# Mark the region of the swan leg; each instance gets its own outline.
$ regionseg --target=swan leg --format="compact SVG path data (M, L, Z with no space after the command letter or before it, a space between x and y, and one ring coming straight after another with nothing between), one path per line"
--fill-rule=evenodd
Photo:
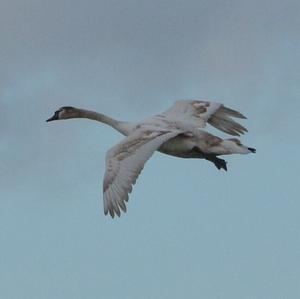
M194 147L193 150L194 151L195 151L199 154L200 154L199 158L205 159L213 163L219 170L224 169L226 172L227 170L227 162L223 159L218 158L216 154L209 154L205 153L200 149L198 147Z
M227 170L227 162L223 159L218 158L216 155L212 154L204 154L204 159L205 159L212 162L219 170L224 169L226 172Z

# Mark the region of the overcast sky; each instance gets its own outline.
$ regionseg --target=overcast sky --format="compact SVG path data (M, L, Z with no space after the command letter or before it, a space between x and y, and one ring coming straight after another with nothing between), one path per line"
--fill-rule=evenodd
M300 245L299 158L300 66L300 1L229 1L177 0L37 1L5 0L0 2L0 177L0 297L12 299L23 298L37 299L64 298L146 299L185 298L276 299L300 297ZM58 107L68 105L91 109L125 120L138 120L166 109L178 98L202 98L222 102L249 117L243 123L250 131L241 141L258 150L256 155L226 157L229 172L220 172L206 161L177 159L156 153L147 164L131 195L127 214L113 220L103 215L102 184L106 151L123 137L109 127L85 120L44 123Z

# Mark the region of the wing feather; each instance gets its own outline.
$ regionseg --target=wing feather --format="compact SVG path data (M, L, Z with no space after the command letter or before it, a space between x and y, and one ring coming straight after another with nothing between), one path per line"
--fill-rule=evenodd
M104 195L103 199L104 203L104 213L107 214L109 213L113 218L116 213L120 217L121 211L126 212L126 207L125 202L128 202L128 195L132 190L132 185L134 185L147 160L151 157L155 150L161 146L167 140L183 132L178 131L162 130L155 130L144 127L134 132L108 151L106 157L106 170L104 178L103 189Z
M222 104L208 101L194 100L178 100L173 106L163 113L165 115L169 117L178 117L178 115L187 119L187 121L193 122L197 127L202 128L206 126L206 123L208 123L220 130L231 135L238 136L247 132L247 129L232 119L233 118L238 118L243 119L247 118L244 115L237 111L227 107Z

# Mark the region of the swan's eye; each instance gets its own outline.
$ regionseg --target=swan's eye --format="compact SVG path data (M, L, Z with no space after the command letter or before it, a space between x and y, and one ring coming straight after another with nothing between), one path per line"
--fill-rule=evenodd
M59 117L59 113L62 111L58 110L54 112L56 113L54 114L57 118L58 120Z

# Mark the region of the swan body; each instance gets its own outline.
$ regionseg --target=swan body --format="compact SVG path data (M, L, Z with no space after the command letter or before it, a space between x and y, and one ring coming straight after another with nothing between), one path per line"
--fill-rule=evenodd
M247 132L246 128L232 119L235 118L246 119L241 113L218 103L200 100L181 100L174 103L172 107L160 114L148 118L143 121L135 123L116 120L103 114L92 111L67 106L59 109L46 121L62 120L76 118L85 118L107 124L126 136L123 140L109 150L106 155L106 168L103 185L103 199L105 215L109 213L112 217L121 215L121 211L126 212L126 203L128 199L128 194L132 191L132 187L145 164L155 151L182 158L198 158L205 159L213 163L219 169L227 170L226 161L216 156L222 155L255 153L256 149L245 146L236 138L222 139L203 130L207 123L228 134L235 136L239 136Z

